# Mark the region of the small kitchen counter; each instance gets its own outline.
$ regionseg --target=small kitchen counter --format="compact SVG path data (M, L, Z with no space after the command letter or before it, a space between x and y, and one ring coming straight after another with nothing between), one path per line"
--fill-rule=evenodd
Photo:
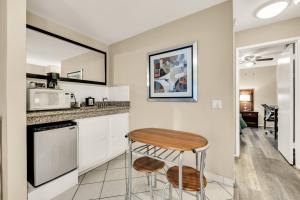
M80 119L100 116L116 114L129 112L130 107L130 103L129 101L125 101L117 102L112 101L110 102L97 102L95 106L89 107L85 106L80 108L73 108L61 110L41 111L35 111L27 112L27 125L31 125L38 124L55 122L62 121Z

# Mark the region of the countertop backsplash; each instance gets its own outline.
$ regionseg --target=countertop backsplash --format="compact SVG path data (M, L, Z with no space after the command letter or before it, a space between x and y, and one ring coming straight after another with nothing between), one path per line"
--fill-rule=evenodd
M119 86L106 86L89 84L79 83L67 82L59 81L59 88L75 94L76 98L76 100L82 103L86 102L85 101L85 98L90 97L94 97L96 102L100 102L103 101L103 98L108 98L108 101L129 101L129 86L125 85ZM29 83L32 82L46 83L46 80L28 78L27 81L27 87L29 87Z

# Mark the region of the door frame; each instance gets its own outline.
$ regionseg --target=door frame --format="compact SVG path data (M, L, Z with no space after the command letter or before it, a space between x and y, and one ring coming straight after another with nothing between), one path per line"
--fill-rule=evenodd
M235 79L235 103L234 101L235 107L235 157L240 157L240 123L239 119L240 115L239 108L239 85L240 81L239 78L240 73L239 62L239 51L250 48L255 48L263 46L280 44L285 43L295 43L295 60L296 64L295 69L295 109L295 125L294 123L295 129L295 144L296 160L295 167L300 169L300 91L300 37L295 37L279 40L269 42L259 43L253 45L249 45L236 48L236 53L234 75Z

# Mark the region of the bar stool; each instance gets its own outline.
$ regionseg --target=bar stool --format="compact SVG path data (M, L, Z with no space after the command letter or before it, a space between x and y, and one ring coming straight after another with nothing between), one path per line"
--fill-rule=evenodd
M140 172L145 172L147 176L148 182L150 189L152 200L154 200L153 189L153 183L152 174L155 173L164 168L165 164L164 162L145 156L137 159L134 161L133 166L134 169Z
M192 192L196 192L196 199L199 200L205 200L205 191L204 189L207 185L207 180L203 173L205 165L206 150L208 149L208 143L206 146L198 150L193 150L196 156L196 169L188 166L182 166L182 175L180 178L179 168L178 166L174 166L168 169L166 176L168 182L165 186L162 193L162 200L166 199L165 198L165 191L169 186L169 200L173 199L172 198L172 188L180 189L179 188L179 180L182 179L182 189L183 191Z
M183 191L193 192L197 192L197 199L199 199L200 187L200 172L193 168L188 166L183 166L182 172L183 172L182 178L183 182L182 187L183 187ZM170 191L169 195L170 195L169 199L172 199L172 187L174 188L178 188L179 186L179 167L177 166L173 166L175 167L171 167L167 172L167 179L169 183ZM205 177L203 177L204 188L206 187L207 183L207 181ZM164 195L165 191L163 191L163 198L164 200Z

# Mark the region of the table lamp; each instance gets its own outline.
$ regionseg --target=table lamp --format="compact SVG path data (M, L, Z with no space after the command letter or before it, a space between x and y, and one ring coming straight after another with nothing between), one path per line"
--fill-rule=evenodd
M247 111L247 102L250 102L251 100L251 95L247 94L241 94L240 97L240 101L243 102L244 102L244 111Z

